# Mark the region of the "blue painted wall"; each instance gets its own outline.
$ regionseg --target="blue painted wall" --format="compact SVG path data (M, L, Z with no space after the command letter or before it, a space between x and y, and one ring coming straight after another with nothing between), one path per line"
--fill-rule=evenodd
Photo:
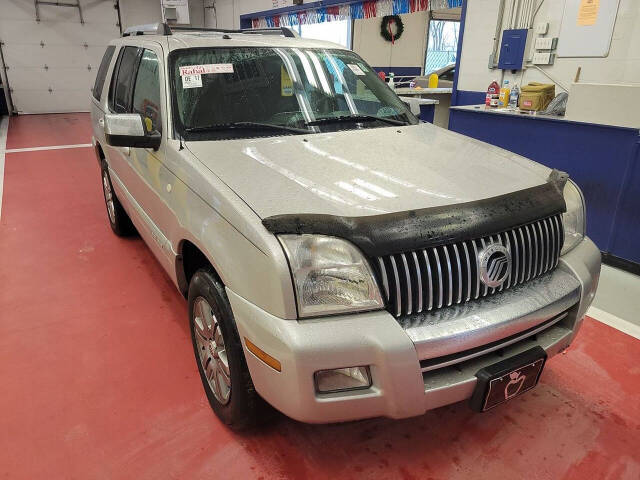
M454 110L450 114L450 129L506 149L529 158L550 167L568 172L584 192L587 208L587 232L601 250L631 261L640 263L640 160L639 130L634 129L541 118L522 117L470 111Z

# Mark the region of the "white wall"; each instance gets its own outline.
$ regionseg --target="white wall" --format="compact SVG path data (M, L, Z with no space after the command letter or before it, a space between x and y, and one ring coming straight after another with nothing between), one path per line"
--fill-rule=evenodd
M162 21L161 0L119 0L121 20L123 27L123 31L130 26L160 22ZM213 0L189 0L189 17L191 26L201 27L205 26L204 21L206 9L203 9L204 5L210 5ZM217 3L221 0L216 0Z
M379 67L418 67L423 68L426 48L428 12L424 11L400 15L403 21L404 29L402 37L393 44L383 39L380 34L380 28L381 18L359 19L354 22L353 33L353 50L372 66Z
M556 58L554 65L540 67L556 80L568 87L573 83L577 68L581 66L580 82L609 83L640 83L640 0L621 0L608 57L602 58ZM492 49L494 35L498 14L499 0L468 0L458 86L460 90L485 91L493 79L501 79L501 71L488 69L488 59ZM546 0L542 4L533 24L549 22L547 37L555 37L559 35L564 5L564 0ZM519 84L532 81L551 82L546 76L533 68L528 68L522 77L522 72L517 72L515 76L506 71L504 78ZM557 93L563 89L557 88Z
M240 27L240 23L239 19L241 15L273 9L273 0L215 0L215 4L218 17L216 26L216 19L213 9L207 9L207 26L210 27L236 29ZM204 0L205 5L211 5L214 0Z

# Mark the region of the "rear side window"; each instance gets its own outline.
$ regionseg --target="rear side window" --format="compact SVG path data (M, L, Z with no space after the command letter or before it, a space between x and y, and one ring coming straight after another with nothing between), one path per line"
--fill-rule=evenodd
M98 101L101 99L101 95L103 88L107 71L114 53L115 51L115 46L108 46L105 52L99 68L97 74L93 90L93 95Z
M136 79L133 96L132 109L133 113L140 113L143 117L148 131L161 133L160 98L159 65L158 59L155 53L151 50L145 49L141 57Z
M125 47L120 53L110 88L110 108L117 113L127 113L129 110L131 94L131 90L135 68L138 59L139 49L136 47Z

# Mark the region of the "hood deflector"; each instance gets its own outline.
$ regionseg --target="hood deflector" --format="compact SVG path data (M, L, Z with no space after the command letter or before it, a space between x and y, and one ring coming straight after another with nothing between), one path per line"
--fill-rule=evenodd
M320 234L343 238L355 244L366 254L371 257L404 252L481 237L514 228L567 210L562 191L568 179L568 174L553 169L545 184L511 193L481 200L451 205L377 215L357 217L348 217L320 214L290 214L267 217L261 222L273 234Z

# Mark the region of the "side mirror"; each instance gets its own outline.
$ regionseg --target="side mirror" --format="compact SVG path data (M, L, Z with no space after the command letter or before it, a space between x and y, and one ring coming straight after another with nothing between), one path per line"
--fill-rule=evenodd
M152 148L157 151L161 143L161 135L157 132L147 132L144 120L141 114L136 113L134 114L106 114L104 117L104 130L107 143L111 146L142 148Z

